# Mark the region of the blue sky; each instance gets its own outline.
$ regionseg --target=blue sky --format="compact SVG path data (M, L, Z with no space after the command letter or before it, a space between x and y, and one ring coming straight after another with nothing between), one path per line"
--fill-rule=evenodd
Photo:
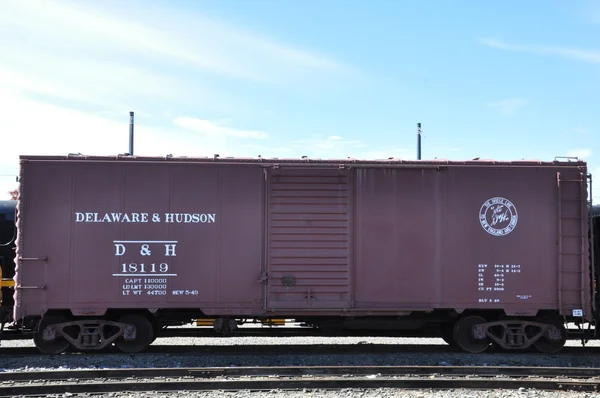
M600 1L582 0L475 1L359 0L216 0L212 1L106 0L5 0L0 7L0 46L3 52L0 68L0 135L15 150L0 161L0 188L4 192L16 186L13 175L18 171L18 154L114 154L128 151L128 111L136 111L135 155L197 155L299 157L416 158L416 122L423 123L423 158L459 159L484 158L553 160L555 156L578 156L587 160L596 178L595 201L600 202Z

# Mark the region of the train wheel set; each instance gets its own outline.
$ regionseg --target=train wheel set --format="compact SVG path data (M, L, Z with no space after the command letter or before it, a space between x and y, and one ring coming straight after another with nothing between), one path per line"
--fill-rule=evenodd
M136 313L129 313L112 320L102 318L76 319L70 319L66 316L56 315L45 316L34 326L33 341L40 352L47 354L58 354L68 350L83 351L99 351L107 349L114 345L119 352L126 353L138 353L144 351L155 339L159 331L147 315Z
M100 318L81 320L72 320L65 316L44 316L35 326L34 341L40 352L47 354L58 354L68 350L83 351L101 351L113 346L121 353L139 353L147 349L159 335L160 330L157 326L157 320L150 315L139 313L129 313L112 320ZM552 354L562 350L567 340L567 331L560 317L543 316L531 319L489 320L479 315L467 314L452 322L441 324L441 338L450 345L462 351L475 354L486 352L492 345L507 351L527 350L532 348L541 353ZM214 325L227 323L230 319L216 319Z
M558 352L563 348L567 340L567 330L559 317L544 317L529 319L518 319L488 322L485 318L476 315L461 317L455 324L443 327L444 332L443 337L447 343L469 353L481 353L487 350L490 346L494 345L506 350L525 350L533 347L541 353L549 354Z

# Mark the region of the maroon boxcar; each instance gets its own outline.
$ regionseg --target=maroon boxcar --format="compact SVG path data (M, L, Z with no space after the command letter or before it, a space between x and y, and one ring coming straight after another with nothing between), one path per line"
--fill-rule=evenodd
M72 345L79 349L100 348L112 343L125 352L143 351L153 340L161 323L197 317L217 318L215 328L235 327L235 318L288 317L331 331L347 328L413 328L432 322L440 324L445 340L471 352L481 352L493 343L505 348L525 348L532 344L545 353L559 350L565 342L564 321L591 320L594 313L593 271L589 259L586 164L582 162L412 161L297 160L206 158L62 157L22 156L18 213L17 265L14 319L37 324L36 345L44 352L59 352Z

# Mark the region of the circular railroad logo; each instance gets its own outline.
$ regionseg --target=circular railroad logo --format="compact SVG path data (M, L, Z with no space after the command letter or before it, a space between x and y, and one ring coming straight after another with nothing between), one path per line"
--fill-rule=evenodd
M485 202L480 209L479 214L480 223L484 230L490 234L496 236L505 236L512 232L516 227L518 220L518 214L516 208L512 202L507 199L500 197L494 197Z

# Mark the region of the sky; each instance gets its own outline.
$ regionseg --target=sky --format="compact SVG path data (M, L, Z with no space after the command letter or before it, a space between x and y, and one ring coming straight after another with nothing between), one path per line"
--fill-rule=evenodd
M600 203L600 0L419 1L415 0L64 0L0 0L0 132L4 149L0 162L0 193L17 187L18 155L81 153L91 155L111 155L128 152L129 111L135 111L135 155L278 157L348 158L378 159L392 157L416 160L416 124L422 122L423 138L422 159L467 160L475 157L502 160L538 159L551 161L557 156L574 156L584 159L595 176L594 202Z

